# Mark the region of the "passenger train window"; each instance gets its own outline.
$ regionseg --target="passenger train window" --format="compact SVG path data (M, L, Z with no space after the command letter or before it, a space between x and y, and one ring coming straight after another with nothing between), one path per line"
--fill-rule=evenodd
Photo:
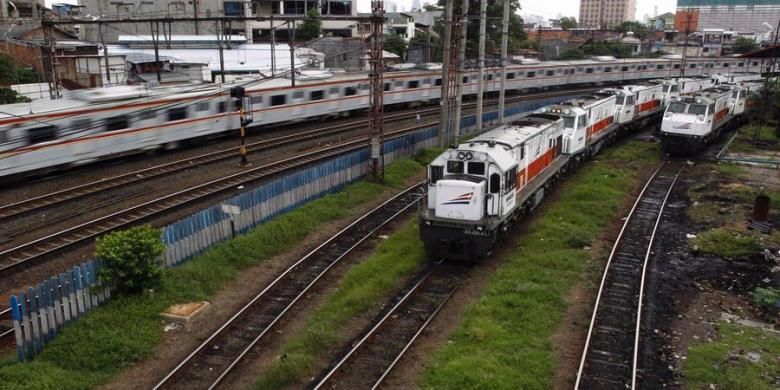
M494 173L490 175L490 181L489 185L490 189L490 193L495 194L499 193L500 189L500 182L501 178L500 174L496 173Z
M394 86L397 87L403 87L403 81L395 81Z
M408 88L410 89L415 88L419 88L419 81L415 80L408 82Z
M468 83L468 78L469 77L465 76L462 78L462 82L464 83Z
M515 77L515 73L507 73L506 78L509 79L514 79Z
M125 129L129 127L129 121L127 116L123 115L111 117L105 120L106 131L115 131Z
M442 84L442 80L441 78L437 78L436 80L435 78L435 86L441 86Z
M302 91L294 91L292 96L294 100L295 99L302 99L304 95L304 92Z
M477 175L484 175L485 173L485 166L484 162L469 162L468 165L468 174Z
M536 74L536 72L534 71L531 71L527 72L527 77L530 78L534 78Z
M431 82L431 79L424 79L423 81L423 85L430 86Z
M605 73L608 73L612 71L612 68L610 67L605 67L604 70Z
M92 120L89 118L80 118L73 121L71 127L73 129L69 132L72 134L77 134L89 130L92 124Z
M629 69L629 67L627 66L622 66L621 71L623 72L627 72Z
M8 131L0 131L0 144L3 144L7 142L8 140Z
M729 63L723 63L723 67L727 68L731 65Z
M277 106L286 104L286 95L275 95L271 97L271 106Z
M689 68L690 67L692 69L696 68L697 66L697 64L690 64Z
M494 77L494 75L492 74L488 74L487 77L487 81L492 81Z
M547 71L546 72L546 76L552 76L554 75L554 71L553 70L549 70Z
M430 179L431 183L435 183L442 178L443 178L443 168L445 167L441 166L431 165L430 168Z
M357 94L357 89L353 87L347 87L345 88L344 89L344 96L352 96Z
M593 73L594 73L594 69L592 68L586 68L586 73L590 74Z
M740 67L744 66L744 64L745 63L741 62L736 65Z
M386 91L390 91L391 89L391 83L384 83L383 90Z
M196 103L195 108L195 110L199 112L202 111L208 111L210 107L210 103L207 101L203 102L200 102Z
M752 66L758 66L758 62L752 62Z
M658 65L657 64L656 69L661 70L662 70L666 67L663 65Z
M324 91L322 90L317 90L315 91L310 91L310 100L314 101L315 100L320 100L324 98Z
M251 104L254 105L261 105L263 101L263 96L259 95L257 95L251 97Z
M338 97L339 93L339 89L338 87L334 87L329 89L329 96L332 97Z
M187 108L185 107L178 107L176 108L172 108L167 111L167 115L168 121L174 121L179 120L186 119L187 115Z
M49 125L51 126L46 126L31 128L27 130L28 138L28 145L31 145L51 141L55 140L57 136L57 130L56 126Z
M673 68L676 69L680 69L681 67L681 65L679 64L674 64Z
M447 172L453 174L460 174L464 173L464 162L462 161L448 161L447 164Z
M221 101L217 103L217 111L218 113L222 113L227 112L228 109L227 102Z

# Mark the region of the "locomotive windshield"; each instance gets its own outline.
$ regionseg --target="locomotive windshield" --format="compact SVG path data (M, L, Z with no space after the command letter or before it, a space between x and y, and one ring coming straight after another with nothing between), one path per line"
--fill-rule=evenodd
M448 161L447 164L447 172L451 174L460 174L464 173L464 162L462 161Z
M574 128L575 121L575 117L564 117L564 127L567 128Z
M685 103L679 102L673 102L669 104L668 112L673 113L682 113L685 111L686 105Z
M617 95L616 98L616 104L621 105L624 103L625 99L626 98L622 95Z
M706 105L696 104L690 104L688 108L688 113L694 115L705 115L705 114L707 110L707 106Z

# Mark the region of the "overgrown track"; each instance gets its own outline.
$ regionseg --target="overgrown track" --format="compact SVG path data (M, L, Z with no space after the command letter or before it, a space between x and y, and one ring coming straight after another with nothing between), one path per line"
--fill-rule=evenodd
M267 179L272 176L362 148L367 145L367 138L361 138L333 146L324 147L314 151L305 152L221 178L179 191L93 220L0 252L0 275L24 265L30 265L32 261L116 229L127 227L191 203L234 191L238 186L245 185ZM410 128L387 133L388 139L418 130L422 126L417 126Z
M420 280L415 283L405 295L330 369L316 385L313 389L375 389L381 384L426 327L456 290L458 283L467 273L467 268L440 264L432 266Z
M180 363L164 378L154 388L196 388L203 389L216 387L268 333L275 324L336 264L381 228L417 203L421 195L423 182L411 187L364 215L302 258L276 278L272 283L256 296Z
M645 273L650 256L656 231L669 195L684 166L678 162L667 161L657 169L648 181L636 201L619 234L606 265L595 304L591 321L576 380L575 389L637 389L639 341Z

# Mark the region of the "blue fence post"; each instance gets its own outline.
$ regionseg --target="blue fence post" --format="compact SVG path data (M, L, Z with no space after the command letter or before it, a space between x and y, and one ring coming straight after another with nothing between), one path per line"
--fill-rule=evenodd
M49 282L52 289L52 304L54 312L54 318L56 322L57 331L60 331L64 325L62 307L62 298L60 286L58 278L52 275Z
M81 270L78 265L73 267L74 287L77 306L78 316L84 315L85 311L85 306L82 288L82 281Z
M21 315L18 298L13 294L10 298L10 303L13 325L15 336L17 357L20 362L25 361L25 353L24 342L21 325Z
M31 286L28 290L29 304L30 320L32 324L32 334L33 340L34 354L38 354L41 350L42 346L41 339L40 326L38 317L37 301L37 297L35 292Z
M38 312L38 316L40 320L41 328L41 336L44 346L47 345L50 340L50 337L48 323L48 317L46 305L45 289L42 283L39 283L35 288Z
M60 273L59 278L61 289L62 300L63 318L64 323L67 324L71 322L71 312L70 289L70 285L68 277L66 273Z
M31 324L29 310L27 295L24 291L20 295L20 312L21 310L23 328L25 348L25 355L28 359L34 355L34 344Z

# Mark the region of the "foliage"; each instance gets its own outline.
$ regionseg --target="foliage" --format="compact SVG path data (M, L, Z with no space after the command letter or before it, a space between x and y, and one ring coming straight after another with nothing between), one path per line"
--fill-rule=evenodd
M633 32L634 37L638 39L643 41L649 37L649 31L648 26L640 22L634 21L626 21L617 26L616 30L624 34L629 32Z
M13 58L6 54L0 54L0 85L23 84L37 82L37 76L34 70L26 67L20 67L15 64Z
M386 51L393 53L401 57L402 61L405 57L405 54L407 46L406 41L402 38L396 35L390 35L386 34L384 37L383 46Z
M0 362L0 389L56 389L67 388L88 389L109 381L123 369L157 352L164 333L159 313L174 304L211 299L226 285L235 281L242 271L265 261L304 242L325 223L349 217L355 209L374 201L383 192L396 187L370 182L359 182L347 186L339 192L323 197L282 215L234 239L214 246L181 266L164 270L162 280L152 294L113 297L109 302L89 312L51 342L33 362L22 364L12 360ZM405 159L403 164L393 163L386 168L386 178L408 177L423 170L422 166Z
M756 50L758 46L755 40L749 38L743 37L737 37L733 45L733 51L736 53L747 53Z
M687 354L687 359L683 360L682 371L685 388L696 389L705 389L710 388L737 390L762 390L777 389L777 382L772 383L780 374L780 363L776 357L780 355L780 337L773 333L759 329L723 322L719 322L717 326L718 336L716 341L703 342L690 347ZM757 353L761 356L758 361L750 360L747 355L749 352Z
M97 239L96 243L95 256L103 262L103 267L98 271L98 276L102 282L112 285L121 293L136 293L156 285L162 276L162 269L161 256L164 251L164 246L161 240L161 230L150 226L137 226L124 231L115 231Z
M780 290L771 287L765 288L757 287L750 293L753 299L755 304L762 307L770 309L774 309L780 300Z
M583 246L597 239L612 221L616 221L618 211L631 197L631 193L641 181L640 168L657 162L659 148L656 144L633 141L602 152L597 161L589 162L554 191L555 201L542 206L532 219L522 223L526 231L512 249L506 251L506 259L493 274L478 299L467 310L462 322L447 342L425 365L420 388L434 389L551 389L556 364L551 337L561 322L567 307L567 297L589 267L598 267L589 251L583 250Z
M359 264L351 268L339 283L339 287L327 297L324 303L317 308L306 323L303 329L284 344L279 355L257 381L255 385L256 389L269 389L286 388L303 378L308 378L316 374L318 360L325 356L328 351L338 344L346 342L342 329L355 317L377 307L377 302L381 301L397 287L399 280L414 273L425 260L425 252L420 240L418 226L414 223L401 229L379 244L373 254Z
M559 22L562 29L565 30L573 29L577 27L577 21L575 17L562 17Z
M310 8L307 13L307 17L296 30L296 39L304 41L309 41L318 38L322 33L322 21L320 12L315 8Z
M557 60L581 60L586 58L586 55L584 51L580 49L569 49L558 56Z
M31 99L9 88L0 88L0 104L8 104L30 102Z
M733 232L725 228L715 228L702 233L692 240L692 244L703 252L732 259L745 259L759 251L761 247L759 241L752 235L748 233L742 234L737 232Z
M633 57L633 52L632 47L616 42L597 41L583 46L582 49L587 55L596 56L613 56L617 58L629 58Z
M486 52L493 52L500 49L501 41L501 22L503 19L503 1L489 1L487 5L486 48ZM520 0L510 0L510 14L508 30L508 47L510 48L526 39L527 35L523 29L523 19L516 13L520 8ZM467 37L466 58L476 58L478 52L479 30L479 6L471 6L468 11L469 15L469 22L467 30ZM440 20L435 27L435 31L442 37L444 37L444 27L443 20ZM453 14L459 15L461 2L456 2L454 6ZM438 0L437 5L443 9L445 5L446 0Z

